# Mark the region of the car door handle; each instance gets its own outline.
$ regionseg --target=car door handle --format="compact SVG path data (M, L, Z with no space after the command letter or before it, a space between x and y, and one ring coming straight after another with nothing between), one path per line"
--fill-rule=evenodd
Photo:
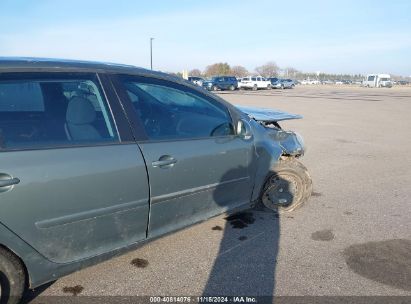
M172 167L177 161L176 159L168 155L164 155L160 157L158 161L153 161L152 164L153 167Z
M10 179L0 180L0 187L6 187L14 185L20 183L20 179L18 178L12 178Z

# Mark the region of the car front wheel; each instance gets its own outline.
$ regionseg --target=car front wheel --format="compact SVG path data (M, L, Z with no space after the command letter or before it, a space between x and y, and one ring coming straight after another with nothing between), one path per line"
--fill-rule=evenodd
M254 85L252 89L255 91L257 91L258 88L257 85Z
M235 90L235 86L234 85L230 85L229 89L230 91L234 91Z
M215 91L219 90L218 89L217 86L212 86L212 90Z
M25 272L23 267L19 259L10 252L3 248L0 248L0 304L19 304L25 290Z
M262 191L260 198L261 203L268 208L279 213L290 212L301 206L310 198L312 191L312 180L306 167L294 158L285 158L287 159L282 159L272 168Z

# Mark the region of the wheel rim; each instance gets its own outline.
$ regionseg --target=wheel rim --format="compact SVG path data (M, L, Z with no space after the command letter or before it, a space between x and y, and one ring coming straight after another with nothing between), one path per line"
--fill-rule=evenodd
M285 210L291 209L301 201L304 189L301 178L293 174L285 172L281 172L271 177L270 178L262 196L262 201L264 205L268 208L276 211L280 209Z

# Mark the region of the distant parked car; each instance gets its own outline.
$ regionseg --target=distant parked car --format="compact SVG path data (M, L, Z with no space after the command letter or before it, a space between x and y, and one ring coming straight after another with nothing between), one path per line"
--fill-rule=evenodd
M293 80L289 79L270 78L269 78L268 79L271 83L271 87L274 88L280 89L293 88L295 87L295 83Z
M285 88L289 88L290 89L295 87L295 84L293 80L291 79L281 79L282 88L287 89Z
M303 80L302 79L301 84L306 85L316 85L320 84L320 81L319 80L315 80L305 79L307 80Z
M216 91L219 90L228 90L233 91L238 88L238 82L235 76L216 76L216 77L212 77L211 80L204 81L202 86L208 90Z
M272 89L273 88L277 88L276 89L282 88L281 85L281 79L274 77L266 79L269 80L271 84Z
M250 89L254 90L263 89L270 89L272 88L271 83L270 81L261 76L249 76L242 79L240 87L242 89Z
M188 82L189 81L199 86L202 86L204 81L204 79L200 77L193 76L189 76L188 78Z

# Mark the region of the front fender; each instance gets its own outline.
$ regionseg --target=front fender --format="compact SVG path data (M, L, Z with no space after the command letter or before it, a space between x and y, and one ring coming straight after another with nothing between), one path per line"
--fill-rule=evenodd
M252 196L252 201L258 200L261 190L265 183L267 176L272 169L278 162L282 156L297 157L303 156L305 151L304 144L302 137L297 133L289 131L284 131L277 128L271 128L265 127L253 119L248 120L252 130L254 138L256 165L255 163L255 171L254 186Z

